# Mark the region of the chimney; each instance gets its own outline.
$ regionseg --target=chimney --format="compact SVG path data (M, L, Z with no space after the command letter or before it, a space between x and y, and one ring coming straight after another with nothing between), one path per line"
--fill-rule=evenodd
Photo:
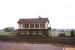
M40 19L43 17L39 16L39 20Z

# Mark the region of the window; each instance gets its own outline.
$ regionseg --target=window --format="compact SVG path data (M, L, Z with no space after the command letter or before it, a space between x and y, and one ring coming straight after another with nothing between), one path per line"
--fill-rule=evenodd
M35 24L35 28L39 28L39 24Z
M36 35L36 33L37 32L33 31L33 35Z
M24 24L23 27L25 28L29 28L29 24Z
M39 35L42 35L42 31L39 31Z
M23 30L21 33L22 34L24 34Z
M30 34L27 30L26 34Z
M43 24L40 24L40 28L45 28L45 24L41 23Z
M30 24L30 28L34 28L34 24Z
M21 28L21 24L19 24L19 28Z

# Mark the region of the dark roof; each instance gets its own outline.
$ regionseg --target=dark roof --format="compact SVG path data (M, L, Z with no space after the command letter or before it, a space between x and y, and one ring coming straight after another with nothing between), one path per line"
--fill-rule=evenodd
M42 23L49 22L48 18L33 18L31 19L21 19L17 22L20 23Z

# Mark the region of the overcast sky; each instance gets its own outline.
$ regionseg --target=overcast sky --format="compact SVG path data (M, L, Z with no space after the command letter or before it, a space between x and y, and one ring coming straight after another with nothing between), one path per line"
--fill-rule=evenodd
M49 18L49 21L51 22L51 26L52 28L56 28L60 29L58 28L70 29L74 29L75 27L75 0L0 0L0 29L2 29L6 27L13 27L17 28L18 26L17 25L17 21L21 18L38 18L40 16L44 18L47 18L45 17Z

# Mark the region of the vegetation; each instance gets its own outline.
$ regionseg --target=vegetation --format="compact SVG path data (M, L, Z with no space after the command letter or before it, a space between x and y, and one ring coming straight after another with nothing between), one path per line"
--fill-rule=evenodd
M3 31L8 32L14 32L15 31L14 27L7 27L3 29L5 30Z
M74 31L72 29L71 33L71 37L74 37Z

